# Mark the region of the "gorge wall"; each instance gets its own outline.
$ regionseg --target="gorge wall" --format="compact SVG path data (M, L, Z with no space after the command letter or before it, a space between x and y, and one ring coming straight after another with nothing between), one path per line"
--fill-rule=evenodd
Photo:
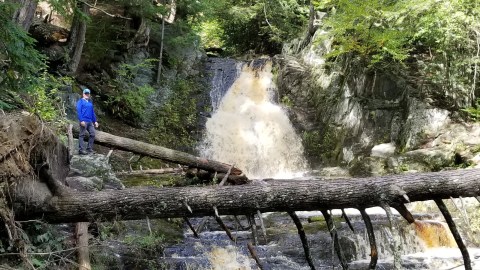
M280 101L289 108L292 120L303 137L306 154L315 169L321 166L347 166L353 175L371 175L414 170L419 171L437 170L471 160L476 150L471 148L480 141L469 134L478 134L478 125L465 123L461 117L460 109L472 103L470 94L430 80L426 73L430 67L439 63L421 61L422 55L414 55L411 63L380 69L369 68L369 63L353 55L340 56L333 60L326 61L325 56L331 49L332 45L325 29L322 29L322 19L328 14L317 12L304 39L291 42L284 47L283 54L276 57L278 65L277 83L279 90ZM437 73L446 72L441 69Z

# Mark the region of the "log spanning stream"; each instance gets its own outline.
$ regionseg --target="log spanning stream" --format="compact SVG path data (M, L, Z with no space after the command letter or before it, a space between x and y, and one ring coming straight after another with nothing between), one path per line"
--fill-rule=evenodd
M285 111L273 101L275 94L271 71L271 64L266 60L248 65L235 65L236 71L230 71L230 75L236 74L237 78L230 87L227 82L228 91L217 86L220 81L225 89L225 73L216 73L213 79L212 102L214 113L207 123L207 135L201 147L205 157L214 160L221 160L236 166L252 178L272 177L285 179L302 176L307 170L301 143L290 122ZM303 212L295 212L308 236L310 263L305 260L305 252L294 224L287 213L265 213L254 216L226 216L222 217L229 228L233 228L233 242L213 218L209 218L199 238L195 238L190 229L185 229L185 240L180 244L165 249L165 255L171 267L177 269L255 269L259 266L268 269L342 269L341 262L335 254L333 241L320 211ZM416 221L409 225L395 209L389 216L380 206L366 210L372 220L379 258L376 269L448 269L460 265L458 269L463 269L461 255L446 223L440 222L439 215L429 214L414 214ZM346 209L346 211L335 210L331 212L344 256L350 269L367 269L371 268L369 237L361 212L355 209ZM257 242L256 251L260 263L255 263L250 254L249 242ZM197 228L207 219L194 218L191 223ZM469 253L472 258L480 256L480 250L471 248ZM348 223L340 219L344 213L351 218ZM266 223L266 236L261 233L262 225ZM474 269L480 269L480 264L474 262ZM259 231L250 230L252 223Z

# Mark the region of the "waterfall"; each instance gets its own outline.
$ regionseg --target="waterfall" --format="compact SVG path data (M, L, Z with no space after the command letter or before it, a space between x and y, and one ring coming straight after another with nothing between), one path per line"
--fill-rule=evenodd
M275 86L273 81L272 66L271 60L261 59L242 66L238 76L221 100L211 118L207 120L205 139L201 148L201 152L205 157L231 164L243 170L249 178L262 178L266 177L283 178L290 178L306 170L306 162L303 156L303 147L301 141L291 124L285 110L273 101Z

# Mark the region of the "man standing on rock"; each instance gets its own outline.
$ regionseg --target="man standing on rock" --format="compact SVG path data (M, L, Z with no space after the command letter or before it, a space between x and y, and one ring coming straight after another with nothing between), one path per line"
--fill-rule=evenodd
M95 128L98 128L98 124L94 110L93 104L90 98L90 89L83 89L83 97L76 103L78 119L80 124L79 143L79 154L84 155L93 153L93 145L95 137ZM88 131L89 135L88 144L85 152L84 143L84 139L86 131Z

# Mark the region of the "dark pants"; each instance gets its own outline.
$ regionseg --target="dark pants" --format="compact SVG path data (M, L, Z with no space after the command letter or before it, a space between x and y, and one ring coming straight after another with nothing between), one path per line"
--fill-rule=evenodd
M84 138L88 130L89 136L88 143L86 151L93 151L93 145L95 137L95 132L94 123L90 122L86 122L86 126L84 127L80 125L79 142L79 151L84 151Z

